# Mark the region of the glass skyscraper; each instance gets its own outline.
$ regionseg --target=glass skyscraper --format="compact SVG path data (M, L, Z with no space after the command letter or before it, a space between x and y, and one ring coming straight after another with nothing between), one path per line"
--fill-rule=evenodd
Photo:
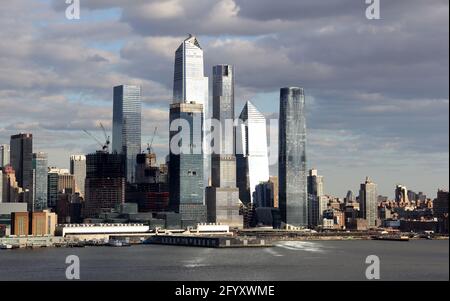
M201 104L203 107L203 118L210 118L209 108L208 77L204 77L204 67L203 50L195 36L189 35L189 37L183 41L175 53L174 72L173 103L192 103ZM203 178L204 187L208 186L208 182L210 177L210 157L208 154L210 153L208 144L203 141L203 148L205 146L203 168L204 180ZM204 122L203 131L206 132L205 124ZM206 135L203 135L204 139Z
M237 138L239 140L236 146L237 170L237 182L239 189L240 200L245 204L253 203L254 195L257 186L262 182L267 182L269 179L269 167L267 141L266 124L266 120L263 114L249 101L247 101L239 117L240 124L237 128Z
M239 191L236 186L236 158L234 154L235 149L234 118L234 77L233 66L229 65L218 65L213 67L213 97L212 116L214 120L220 122L220 134L217 140L214 141L215 146L211 157L211 186L207 187L206 195L208 218L208 222L226 224L232 227L243 227L243 218L239 214L240 205L239 198Z
M128 182L133 183L134 179L136 162L136 157L141 151L141 87L134 85L123 85L114 87L113 121L113 140L112 149L114 153L125 155L126 161L125 169L126 171L126 178Z
M48 180L48 158L47 154L42 152L38 152L33 154L33 210L36 211L42 210L47 208L47 204Z
M188 103L175 103L170 106L170 143L177 144L170 146L169 179L170 197L169 206L171 210L181 214L181 218L185 221L191 221L193 226L199 222L206 222L206 207L204 204L204 183L203 166L204 160L203 151L203 108L202 104ZM180 149L174 149L176 146ZM174 122L178 122L177 126Z
M212 171L211 179L213 187L236 187L236 160L234 155L235 149L235 138L233 122L234 122L234 76L233 67L229 65L218 65L213 67L213 104L212 108L213 114L213 119L219 121L221 125L220 139L213 142L219 144L214 150L211 157ZM228 119L229 124L226 123Z
M33 156L33 138L32 134L26 133L23 133L11 136L10 143L10 163L15 171L16 178L19 186L23 189L24 193L24 201L28 203L28 210L32 212L33 206L33 168L32 164Z
M306 163L306 131L305 108L305 98L303 88L289 87L280 89L279 141L279 206L282 220L285 224L296 227L308 227L308 222L307 174Z

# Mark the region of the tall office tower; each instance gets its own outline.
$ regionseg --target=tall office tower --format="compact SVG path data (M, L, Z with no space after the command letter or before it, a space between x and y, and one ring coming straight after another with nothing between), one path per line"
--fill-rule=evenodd
M83 209L83 217L94 217L103 212L108 212L125 202L125 184L126 180L124 176L125 166L125 157L121 154L112 154L102 151L96 151L98 152L86 155L86 169L85 192L85 206Z
M48 154L43 152L33 153L33 211L38 211L46 209L48 200L47 201L48 185Z
M73 176L75 181L75 192L80 194L81 197L84 198L85 187L86 169L86 156L82 155L71 155L70 158L70 172Z
M203 105L203 118L207 119L210 117L209 108L208 77L204 77L204 67L203 50L195 36L190 35L182 43L175 52L174 75L173 98L173 103L194 103ZM204 153L203 171L204 177L204 187L208 186L208 182L210 178L210 167L209 144L203 141ZM206 132L205 123L203 123L203 131ZM203 140L207 136L203 134Z
M47 207L51 208L55 208L57 203L58 197L58 189L59 173L60 173L59 169L53 168L49 168L48 171L48 175L47 186L48 184L47 193Z
M206 207L204 203L204 173L203 165L204 161L203 150L203 114L203 105L192 103L176 103L170 105L170 148L169 181L170 197L169 206L171 210L181 214L181 218L185 224L196 225L197 222L206 222Z
M32 192L33 190L33 169L32 165L33 153L33 138L32 134L25 134L21 133L16 135L11 136L10 145L10 164L14 169L16 174L16 178L19 186L23 188L24 194L24 199L23 201L28 203L28 210L31 211L33 206Z
M263 114L249 101L247 101L240 115L239 120L240 123L237 128L237 142L236 149L237 171L236 177L239 190L239 194L241 201L245 204L254 203L253 195L258 184L269 181L269 168L267 143L266 120Z
M366 219L367 221L368 227L375 227L377 226L376 222L378 217L377 191L377 185L370 180L369 177L366 177L366 181L360 185L359 197L361 218Z
M10 164L10 146L6 144L2 144L4 145L0 145L0 168Z
M303 88L289 87L280 89L279 141L279 206L282 221L286 224L298 227L306 227L308 224L307 172L306 165L306 133L305 100L304 92Z
M75 191L75 179L73 175L66 169L59 169L51 166L48 170L48 179L47 206L50 208L56 208L58 199L61 194L73 194Z
M320 212L320 198L323 194L323 176L319 176L316 169L311 169L307 178L308 203L309 217L309 227L315 227L321 224L320 216L321 216L323 212Z
M409 203L408 196L408 191L406 187L402 185L396 185L395 194L395 201L398 203Z
M213 101L212 114L213 119L220 122L220 132L219 139L214 141L215 145L211 158L211 184L206 190L207 210L208 222L227 224L233 227L243 227L243 216L239 215L240 204L239 197L239 190L236 186L236 158L234 154L235 149L234 145L235 139L233 122L234 120L234 74L232 65L218 65L213 67Z
M136 157L141 151L141 87L133 85L123 85L114 87L113 106L113 140L112 149L114 153L123 154L126 158L125 166L126 170L126 178L129 183L134 183Z

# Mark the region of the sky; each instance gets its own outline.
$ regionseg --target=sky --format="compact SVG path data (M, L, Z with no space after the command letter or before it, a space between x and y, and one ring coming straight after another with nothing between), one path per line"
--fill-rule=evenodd
M236 115L240 112L245 101L250 100L270 119L277 119L279 108L279 88L287 86L299 86L305 88L307 117L307 168L316 168L324 177L325 193L343 197L350 188L356 193L367 175L378 185L378 193L393 197L395 185L402 184L415 191L422 191L434 198L438 188L449 189L449 0L381 0L380 20L368 20L365 14L367 6L363 0L134 0L81 0L81 20L67 20L65 12L67 5L64 0L15 0L2 2L0 12L0 144L9 142L10 135L30 131L34 136L34 151L48 152L50 165L67 169L70 154L94 152L98 147L95 141L83 133L83 128L102 138L98 125L101 121L110 132L112 121L112 87L121 84L140 84L143 89L143 146L150 140L155 126L159 128L153 145L161 161L168 152L168 108L172 98L174 51L190 32L197 36L204 51L206 76L211 76L213 64L234 64L236 72ZM278 170L275 164L270 171L276 176ZM276 133L277 128L270 128L269 133Z

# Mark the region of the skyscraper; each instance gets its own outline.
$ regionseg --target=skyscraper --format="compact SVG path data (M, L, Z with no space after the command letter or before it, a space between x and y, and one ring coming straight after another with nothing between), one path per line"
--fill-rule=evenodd
M214 149L217 151L212 154L212 173L211 178L213 187L227 187L236 188L236 160L234 154L235 149L234 146L235 142L234 135L234 127L231 122L231 128L229 122L234 120L234 76L233 67L229 65L218 65L213 67L213 119L219 121L221 126L220 140L214 142L219 145Z
M308 200L309 202L308 206L309 212L309 223L310 227L314 227L321 224L321 219L323 212L320 212L320 198L323 194L323 176L318 175L317 169L311 169L307 178L307 182Z
M269 167L267 141L266 124L266 120L263 114L249 101L247 101L240 115L239 120L240 124L237 128L237 139L239 139L236 149L237 169L237 183L239 190L240 199L244 204L253 203L253 194L257 186L262 182L267 182L269 179Z
M73 175L66 169L61 169L53 167L48 168L48 181L47 206L50 208L56 208L58 199L60 195L64 193L69 194L74 193L75 189L75 180Z
M16 135L11 136L10 147L10 163L15 171L16 177L18 184L24 191L24 202L28 202L28 210L31 211L33 206L32 192L33 190L33 169L32 165L33 153L33 138L32 134L25 134L21 133Z
M85 190L86 167L86 157L83 155L71 155L70 160L70 173L74 176L75 182L75 192L79 193L81 195L80 196L84 198Z
M39 152L33 154L33 206L33 210L36 211L43 210L47 208L47 204L48 182L48 158L47 153Z
M395 192L395 201L398 203L409 203L408 195L408 191L406 187L402 185L396 185Z
M96 151L98 152L86 155L86 171L85 194L85 205L83 213L83 217L94 217L103 212L108 212L125 202L125 181L124 172L125 168L124 159L124 155L120 154L111 154L101 151Z
M2 144L4 145L0 145L0 168L10 164L10 146L7 144Z
M366 181L360 185L359 197L361 218L366 219L367 221L368 227L375 227L377 226L376 222L378 217L377 191L377 185L370 180L369 177L366 177Z
M192 225L197 223L206 221L206 207L204 203L204 187L203 165L204 161L203 150L203 112L203 108L202 104L190 103L175 103L170 106L170 149L169 180L170 196L169 205L170 209L180 214L183 221Z
M208 77L204 77L204 67L203 50L195 36L189 35L189 37L183 41L175 52L174 75L173 98L173 103L194 103L202 105L203 118L207 119L210 115L209 110ZM210 153L208 144L204 141L202 146L205 148L204 155L203 169L204 179L204 187L208 186L208 182L210 177L210 157L208 154ZM205 122L203 124L203 131L206 132ZM206 135L203 135L203 139L205 139Z
M288 225L299 227L306 227L308 224L307 172L306 167L306 135L305 100L304 92L303 88L289 87L280 89L279 141L279 206L282 221Z
M239 191L236 187L236 158L234 154L235 149L234 128L233 124L234 116L234 74L232 65L218 65L213 67L213 119L220 122L220 138L213 142L219 144L215 147L211 157L211 186L207 187L206 196L207 204L208 222L220 223L227 224L233 227L243 227L243 218L239 214L240 205L239 198Z
M133 183L134 181L136 159L136 155L141 152L141 87L134 85L122 85L114 87L113 122L113 152L119 154L123 154L126 159L125 165L126 171L126 178L128 182Z

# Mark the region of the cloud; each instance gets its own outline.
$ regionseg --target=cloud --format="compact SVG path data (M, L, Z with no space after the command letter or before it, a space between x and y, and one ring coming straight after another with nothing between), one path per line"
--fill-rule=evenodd
M83 127L96 133L98 121L111 126L113 86L126 83L143 85L143 144L150 140L154 127L159 126L155 146L161 160L167 152L168 105L172 97L174 51L189 32L197 35L205 52L205 72L210 77L213 64L229 63L236 66L236 110L249 98L268 115L276 116L279 104L278 93L280 86L304 86L306 93L309 165L322 169L332 192L345 193L350 183L356 183L368 173L379 179L381 191L390 191L394 182L405 181L433 194L437 185L448 186L448 125L449 119L448 70L448 0L405 0L382 2L380 20L368 21L364 14L366 6L364 1L266 0L148 0L93 0L81 2L81 21L66 21L64 1L36 1L16 0L3 3L0 15L0 51L0 143L8 142L10 135L19 131L33 131L38 148L48 151L54 164L67 164L67 157L72 152L95 151L96 145L80 131Z

